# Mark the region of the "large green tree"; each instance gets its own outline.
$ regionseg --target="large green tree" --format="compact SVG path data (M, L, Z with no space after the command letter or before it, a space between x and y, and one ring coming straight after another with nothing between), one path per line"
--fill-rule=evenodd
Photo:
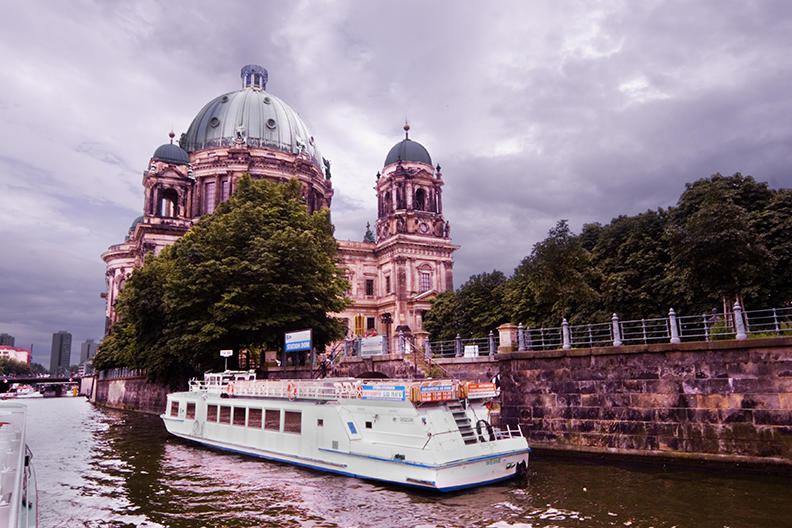
M549 232L546 239L534 245L531 255L527 256L516 269L507 289L506 299L512 310L511 314L514 319L532 326L559 326L563 317L568 317L572 320L578 319L581 312L577 309L587 303L595 302L599 295L592 285L595 281L596 270L590 266L590 253L583 246L580 239L572 233L566 220L561 220Z
M252 350L281 347L284 331L312 328L314 344L319 347L343 336L343 323L327 314L343 310L349 302L344 293L349 287L337 258L337 247L327 208L309 215L303 203L300 184L295 180L281 184L253 180L247 175L240 179L235 193L212 214L206 216L183 237L156 257L151 256L127 281L118 301L117 310L121 319L101 345L93 364L98 368L120 365L147 369L151 379L174 382L194 373L223 365L217 353L221 349Z

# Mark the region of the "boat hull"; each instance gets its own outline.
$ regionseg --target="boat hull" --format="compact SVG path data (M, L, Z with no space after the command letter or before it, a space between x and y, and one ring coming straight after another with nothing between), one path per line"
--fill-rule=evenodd
M407 461L398 461L382 459L369 455L322 450L328 460L286 454L251 446L240 445L177 432L168 428L169 432L180 438L206 446L221 450L333 473L346 476L444 492L448 492L500 482L514 478L527 466L530 452L529 448L477 457L470 459L462 459L440 465L423 464ZM167 427L169 417L162 415Z

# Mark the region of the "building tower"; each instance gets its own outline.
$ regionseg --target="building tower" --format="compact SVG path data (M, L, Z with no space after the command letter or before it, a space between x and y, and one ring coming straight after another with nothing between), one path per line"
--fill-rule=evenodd
M7 346L14 347L15 343L15 339L14 336L12 336L6 333L2 333L1 335L0 333L0 346L4 345Z
M419 143L409 138L409 125L404 124L405 138L390 149L381 172L377 172L375 188L378 202L377 242L361 242L339 241L339 251L353 287L349 294L355 304L340 315L348 321L349 333L359 336L375 332L389 336L389 350L396 350L397 336L401 333L408 337L421 336L423 317L437 293L453 288L453 252L459 248L451 243L449 223L444 219L442 212L442 192L443 180L439 165L434 168L428 151Z
M55 376L64 371L68 370L70 365L72 336L68 331L60 331L53 334L52 339L50 373Z
M81 344L80 364L84 364L90 360L96 355L97 349L98 344L92 339L88 339Z

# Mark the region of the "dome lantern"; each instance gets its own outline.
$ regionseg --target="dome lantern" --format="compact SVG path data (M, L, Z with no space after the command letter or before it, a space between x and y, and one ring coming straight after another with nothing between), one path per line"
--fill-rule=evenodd
M243 89L265 90L268 79L268 73L266 69L258 65L251 64L244 66L241 70L241 76L243 83Z

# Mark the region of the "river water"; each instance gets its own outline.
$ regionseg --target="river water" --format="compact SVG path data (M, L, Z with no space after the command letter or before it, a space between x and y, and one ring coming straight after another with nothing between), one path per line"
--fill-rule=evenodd
M43 528L80 527L170 527L174 528L299 527L387 528L392 527L487 527L498 528L581 527L662 527L771 528L792 526L791 478L681 470L665 470L661 467L593 463L535 456L530 464L527 482L516 481L445 495L408 490L207 449L168 436L158 417L94 407L82 398L29 399L28 442L33 452L39 492L39 526Z

